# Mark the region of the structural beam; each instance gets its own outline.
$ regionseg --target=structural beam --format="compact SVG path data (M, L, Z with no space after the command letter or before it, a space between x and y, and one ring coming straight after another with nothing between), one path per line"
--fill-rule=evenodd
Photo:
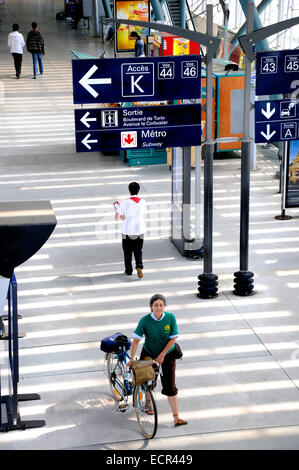
M164 14L160 3L159 0L151 0L150 2L152 6L155 19L156 20L158 21L166 19L164 17Z
M272 1L273 0L262 0L260 4L256 7L254 9L254 30L258 29L262 27L262 24L259 16L264 10ZM238 38L245 33L246 33L246 21L238 31L231 42L231 52L232 52L234 45L235 47L238 43ZM260 50L265 50L265 47L269 48L267 41L266 41L261 44L257 44L258 51L260 47L262 49ZM240 0L240 3L246 17L246 8L245 11L243 5L244 1L245 0Z
M255 60L255 54L253 50L253 45L266 38L286 29L290 28L295 25L299 24L299 15L298 17L292 18L257 30L245 35L239 37L239 41L244 52L251 63ZM268 50L267 48L264 50Z

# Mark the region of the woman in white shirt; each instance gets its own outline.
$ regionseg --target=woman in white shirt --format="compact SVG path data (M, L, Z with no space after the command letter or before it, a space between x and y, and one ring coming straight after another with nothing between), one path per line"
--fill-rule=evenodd
M8 36L8 46L12 55L14 59L14 63L16 74L17 79L19 79L21 74L22 60L23 52L23 48L25 44L24 38L22 34L18 32L19 28L19 24L13 24L12 28L13 30Z

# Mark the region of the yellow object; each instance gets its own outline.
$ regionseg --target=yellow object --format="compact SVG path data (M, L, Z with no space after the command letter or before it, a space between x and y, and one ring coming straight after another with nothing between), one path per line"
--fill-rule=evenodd
M139 1L141 0L120 1L116 0L115 5L116 17L119 19L124 19L144 21L149 21L149 4L148 0ZM126 50L130 51L134 51L135 45L135 41L129 38L131 32L135 31L142 37L147 34L147 29L141 26L136 26L124 24L120 24L117 30L117 50L119 51Z
M146 356L143 360L133 360L132 363L133 378L134 384L143 384L147 382L149 380L154 380L155 378L155 372L153 368L153 360L150 358Z
M238 64L240 69L245 69L245 55L243 51L241 51L239 59L239 64Z
M188 39L180 38L174 38L173 41L173 55L184 55L189 54L189 41Z

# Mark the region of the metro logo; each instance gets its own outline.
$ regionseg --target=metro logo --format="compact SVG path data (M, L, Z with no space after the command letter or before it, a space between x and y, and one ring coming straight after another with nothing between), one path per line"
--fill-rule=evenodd
M121 147L124 148L132 148L137 147L137 131L132 131L130 132L121 132Z

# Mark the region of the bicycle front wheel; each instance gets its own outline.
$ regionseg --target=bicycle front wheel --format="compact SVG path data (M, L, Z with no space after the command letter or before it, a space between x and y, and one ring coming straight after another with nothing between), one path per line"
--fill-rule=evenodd
M134 394L133 399L138 425L144 437L150 439L154 437L156 433L158 424L157 408L154 400L152 391L145 385L136 385L134 389Z
M108 353L106 362L107 366L107 373L110 387L113 398L117 401L123 401L125 393L124 392L125 388L124 381L124 366L123 362L118 359L114 353Z

